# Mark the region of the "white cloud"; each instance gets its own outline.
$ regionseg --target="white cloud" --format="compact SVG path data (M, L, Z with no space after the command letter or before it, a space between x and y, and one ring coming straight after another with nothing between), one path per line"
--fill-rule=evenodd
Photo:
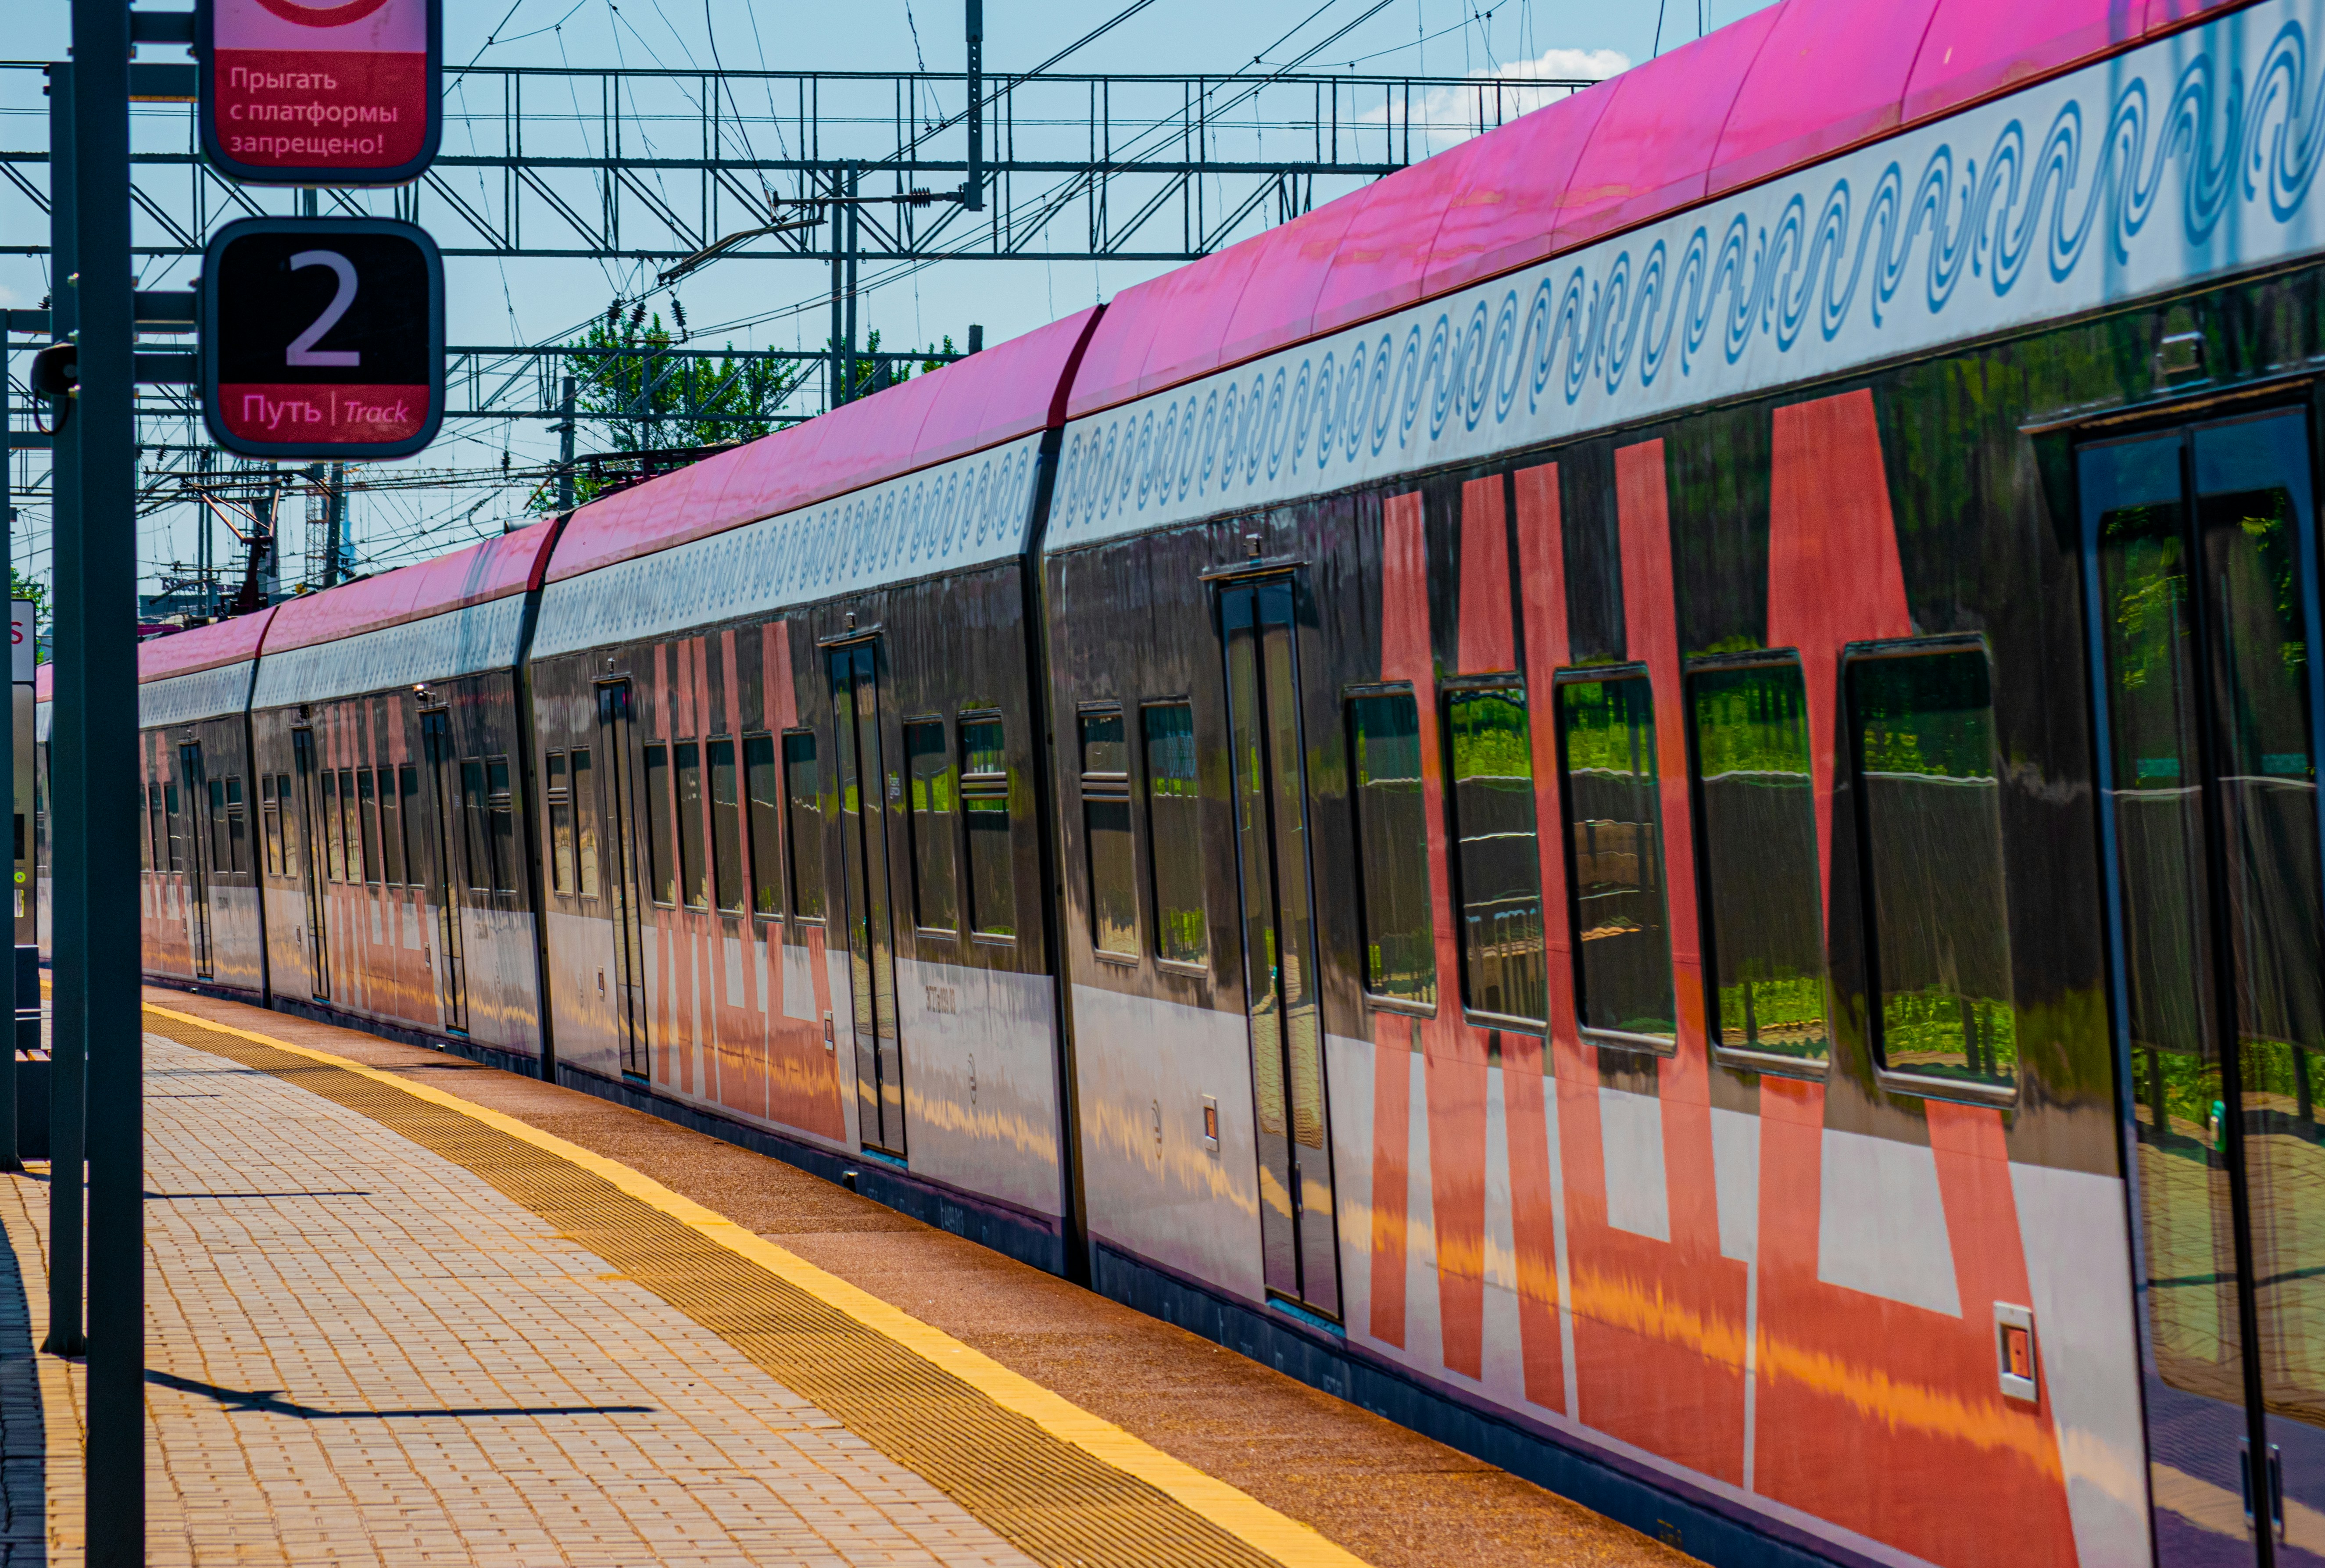
M1432 88L1410 102L1413 158L1434 153L1570 95L1575 89L1563 83L1602 80L1630 68L1631 58L1615 50L1552 48L1536 59L1470 72L1464 85ZM1409 117L1406 101L1398 97L1364 117L1402 130Z

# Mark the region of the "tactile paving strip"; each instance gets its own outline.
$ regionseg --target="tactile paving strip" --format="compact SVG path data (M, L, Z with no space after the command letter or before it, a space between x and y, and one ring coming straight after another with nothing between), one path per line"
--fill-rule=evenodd
M183 1021L148 1015L148 1027L185 1044L269 1073L362 1114L473 1174L736 1348L777 1380L836 1418L884 1454L918 1473L1003 1536L1043 1563L1068 1565L1267 1565L1276 1561L1142 1480L1115 1469L994 1401L918 1355L570 1162L479 1122L352 1072Z

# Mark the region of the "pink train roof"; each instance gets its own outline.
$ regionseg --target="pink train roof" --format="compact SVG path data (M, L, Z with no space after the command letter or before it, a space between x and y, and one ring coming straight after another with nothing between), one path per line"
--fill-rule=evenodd
M271 654L359 635L520 593L539 585L555 529L551 523L535 524L457 552L330 589L283 601L274 610L274 625L266 636L264 652Z
M150 639L139 647L139 679L142 683L246 661L256 657L276 610L272 608L199 627ZM50 666L42 665L36 697L45 700L49 695Z
M811 420L578 509L567 524L550 567L549 580L563 579L794 509L1062 423L1066 389L1098 311L1091 308Z
M1721 30L1189 266L1123 291L1105 311L1074 383L1070 415L1085 415L1544 258L2084 62L2246 0L1782 0Z

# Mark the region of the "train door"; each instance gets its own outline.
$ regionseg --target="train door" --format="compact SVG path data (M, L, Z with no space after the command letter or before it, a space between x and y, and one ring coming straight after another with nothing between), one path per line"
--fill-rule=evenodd
M897 1024L888 858L888 807L901 800L901 779L884 768L879 713L876 644L862 643L833 650L829 656L835 715L835 753L843 846L844 890L850 955L850 985L858 1081L859 1136L864 1145L900 1156L904 1155L902 1047Z
M460 900L466 881L459 866L458 765L444 711L423 712L421 722L427 790L422 814L427 822L429 893L435 920L435 973L443 1025L448 1032L465 1033L468 1026Z
M643 868L631 688L625 681L597 687L600 755L606 758L601 784L600 820L605 823L614 934L614 984L611 994L625 1074L640 1078L648 1076L650 1060L645 965L643 953L643 923L646 877Z
M1341 1308L1315 942L1292 579L1276 577L1227 585L1219 595L1225 652L1248 1016L1258 1137L1260 1203L1265 1284L1272 1294L1337 1319Z
M199 744L188 741L178 747L180 793L185 805L182 813L174 817L173 823L181 823L182 844L172 859L181 866L185 879L186 920L192 971L198 978L208 979L212 977L208 886L211 838L206 778Z
M2109 842L2117 1029L2126 1072L2142 1350L2157 1545L2164 1568L2235 1562L2325 1565L2325 1138L2317 1112L2325 1069L2325 936L2317 744L2325 683L2318 655L2318 546L2306 411L2284 409L2085 446L2079 456L2105 827Z
M298 873L302 877L306 906L306 943L312 998L328 1000L329 987L326 921L328 904L325 873L325 828L312 731L307 728L292 728L301 858Z

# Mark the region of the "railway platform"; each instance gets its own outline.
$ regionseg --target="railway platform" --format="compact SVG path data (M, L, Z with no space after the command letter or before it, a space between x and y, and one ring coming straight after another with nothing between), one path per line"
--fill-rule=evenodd
M1549 1493L1195 1338L764 1157L607 1102L419 1048L209 998L147 992L149 1560L156 1563L785 1563L1410 1565L1682 1563L1690 1559ZM31 1352L44 1331L45 1167L0 1189L9 1258L0 1259L0 1562L75 1563L82 1519L79 1365Z

